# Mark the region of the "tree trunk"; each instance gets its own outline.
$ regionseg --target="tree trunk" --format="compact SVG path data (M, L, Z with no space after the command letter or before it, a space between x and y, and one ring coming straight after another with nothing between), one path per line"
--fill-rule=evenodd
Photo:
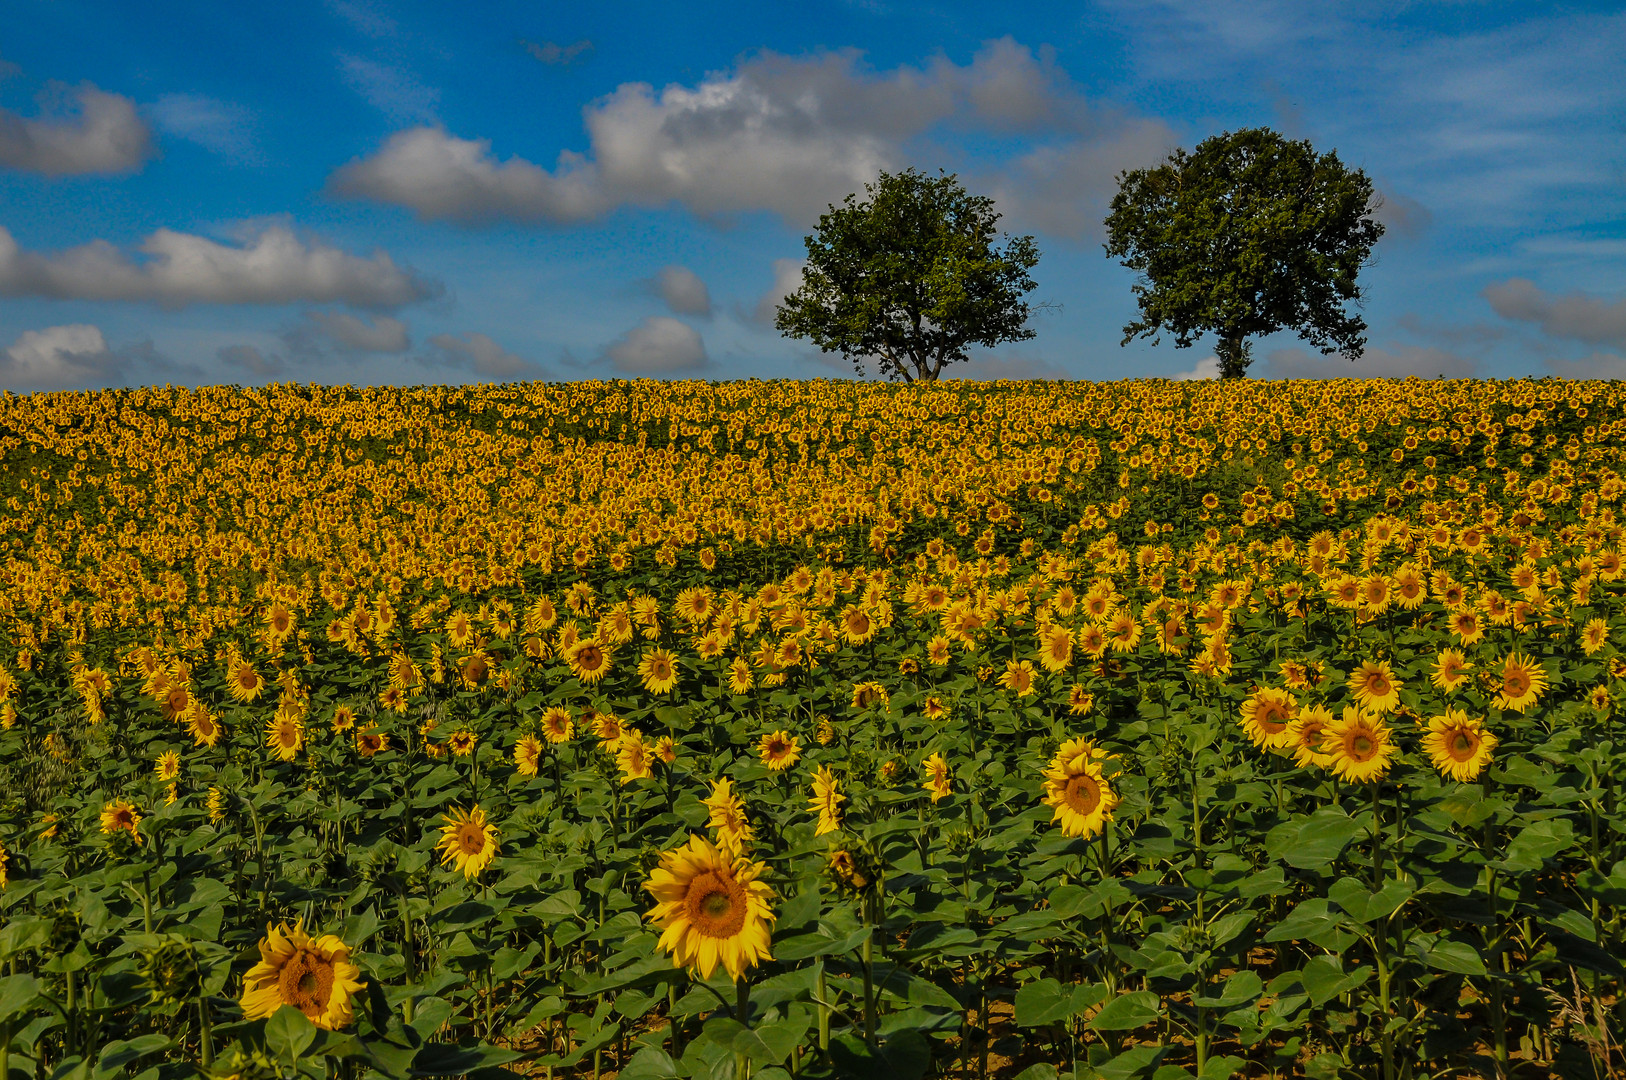
M1221 336L1216 348L1216 354L1219 361L1220 375L1221 379L1239 379L1245 377L1247 368L1251 362L1251 348L1243 335Z

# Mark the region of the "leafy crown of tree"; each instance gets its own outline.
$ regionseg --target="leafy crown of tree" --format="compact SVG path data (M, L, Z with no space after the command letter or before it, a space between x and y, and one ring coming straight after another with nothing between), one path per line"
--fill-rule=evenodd
M1040 257L1031 235L1006 239L1002 248L995 245L998 215L990 198L969 194L952 173L931 177L910 169L898 174L881 173L876 183L866 185L867 201L850 193L839 208L832 204L804 243L808 254L801 285L777 307L775 325L785 336L807 338L825 352L842 352L863 376L865 359L874 359L884 375L908 382L936 380L947 364L968 359L967 348L1031 339L1035 332L1025 326L1030 310L1022 296L1037 286L1029 273Z
M1355 360L1365 347L1366 321L1344 309L1345 302L1361 303L1356 277L1385 228L1371 216L1376 206L1372 181L1360 170L1347 169L1333 151L1318 155L1308 141L1290 141L1268 128L1253 128L1212 136L1189 154L1180 148L1158 167L1123 172L1108 216L1106 253L1141 275L1134 290L1142 317L1124 327L1124 346L1135 337L1173 332L1178 347L1190 347L1203 332L1215 332L1222 377L1242 377L1251 360L1248 338L1291 328L1326 355L1338 351Z

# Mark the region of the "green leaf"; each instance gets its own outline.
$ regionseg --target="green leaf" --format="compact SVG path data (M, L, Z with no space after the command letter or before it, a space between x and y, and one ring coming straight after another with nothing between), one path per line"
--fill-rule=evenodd
M523 1058L523 1054L516 1050L485 1045L463 1046L444 1044L426 1044L419 1052L413 1063L413 1075L418 1076L454 1076L505 1064Z
M1199 997L1195 999L1196 1004L1206 1008L1227 1009L1245 1003L1257 1001L1263 991L1263 980L1255 971L1245 969L1233 973L1225 982L1221 993L1217 995Z
M1243 1070L1248 1065L1246 1059L1240 1057L1227 1056L1209 1058L1197 1080L1228 1080Z
M1336 882L1328 891L1328 898L1335 903L1351 918L1364 924L1392 916L1413 893L1414 888L1408 881L1390 880L1377 892L1370 892L1362 882L1350 877L1345 877Z
M846 1034L832 1039L830 1048L838 1076L855 1080L921 1080L930 1066L932 1050L926 1037L917 1031L907 1029L891 1035L879 1048L866 1045L858 1035Z
M151 1033L129 1040L111 1043L105 1046L96 1065L96 1077L117 1077L129 1074L127 1067L143 1056L171 1048L176 1044L169 1038L161 1034Z
M1364 831L1364 827L1340 810L1326 807L1301 820L1282 823L1266 834L1265 845L1271 857L1297 869L1319 870L1333 862L1356 836Z
M683 1075L669 1054L657 1047L647 1046L636 1053L618 1074L618 1080L676 1080Z
M1029 1027L1043 1025L1072 1016L1072 996L1070 987L1064 988L1056 979L1046 978L1021 986L1015 997L1015 1022L1020 1026Z
M266 1021L265 1034L267 1048L277 1057L285 1060L296 1061L317 1037L318 1030L305 1014L291 1005L283 1005Z
M1423 956L1424 963L1436 970L1472 976L1481 976L1487 974L1481 951L1468 943L1447 939L1443 939L1435 942Z
M1095 1066L1097 1074L1104 1080L1135 1080L1150 1073L1170 1052L1170 1048L1149 1044L1137 1046L1102 1063Z
M1322 955L1314 958L1307 962L1301 972L1305 993L1309 995L1312 1005L1318 1009L1332 999L1361 985L1372 975L1372 969L1363 966L1347 973L1343 969L1341 959L1335 955Z
M8 1022L28 1011L37 999L39 991L38 983L34 976L26 974L20 974L0 978L0 1022Z
M1088 1026L1095 1031L1113 1031L1132 1030L1156 1022L1160 1017L1160 999L1157 994L1147 991L1134 991L1122 994L1107 1003L1105 1007L1088 1020Z

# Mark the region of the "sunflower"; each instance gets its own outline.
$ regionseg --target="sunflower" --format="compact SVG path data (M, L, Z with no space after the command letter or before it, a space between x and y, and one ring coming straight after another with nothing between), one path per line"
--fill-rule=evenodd
M947 664L951 658L951 640L946 636L939 634L934 636L927 642L925 655L928 662L935 666L941 666Z
M1346 684L1354 694L1358 704L1367 712L1384 713L1394 710L1399 704L1400 682L1395 679L1388 661L1364 661L1349 677Z
M670 736L663 736L654 743L653 754L656 759L668 765L676 764L677 756L677 751L674 739Z
M181 760L179 754L172 750L161 753L155 762L155 773L160 780L165 782L174 781L180 772Z
M455 756L469 756L474 750L478 742L478 736L473 732L465 728L461 728L447 738L447 746Z
M842 635L849 645L861 645L873 639L877 631L876 621L871 616L859 607L849 604L841 612Z
M1537 701L1547 686L1548 680L1545 670L1532 659L1515 651L1508 656L1497 674L1501 682L1501 688L1493 703L1500 709L1511 709L1522 713Z
M759 756L764 764L772 771L781 771L794 765L800 758L801 748L797 739L783 730L777 730L762 737L758 746Z
M1435 686L1448 693L1453 692L1467 679L1467 673L1473 669L1472 663L1468 661L1460 651L1453 649L1442 649L1438 655L1430 679Z
M355 713L349 706L340 705L335 707L332 715L331 724L332 730L337 733L342 733L353 729L355 722Z
M743 801L733 792L731 779L724 777L713 782L711 793L702 803L708 810L708 827L717 829L719 842L741 849L748 847L753 837L753 831L746 817Z
M565 708L556 706L548 708L543 714L540 721L541 731L549 743L560 744L569 740L574 732L574 725L571 713Z
M1044 773L1045 804L1054 808L1053 822L1059 823L1065 836L1089 838L1099 834L1121 800L1106 782L1098 758L1106 756L1084 739L1071 739L1063 742Z
M628 727L624 732L619 742L616 752L617 766L621 773L621 781L623 785L651 776L651 747L646 743L640 730Z
M1285 690L1265 687L1256 689L1242 704L1240 711L1240 724L1251 740L1258 748L1269 751L1289 747L1291 738L1289 726L1299 705L1292 694Z
M1607 715L1612 711L1613 703L1612 696L1607 686L1600 684L1591 690L1587 699L1589 706L1601 714Z
M750 690L754 684L754 680L750 664L744 657L736 657L730 665L728 679L728 686L731 693L737 695L743 694Z
M579 680L588 684L595 684L605 676L613 662L613 650L594 639L587 639L578 642L571 647L566 655L569 666Z
M1001 686L1021 697L1032 696L1035 692L1035 681L1038 674L1029 660L1011 660L1007 661L1006 670L999 677L998 681Z
M1104 629L1105 638L1112 651L1120 653L1131 653L1138 647L1142 634L1141 625L1128 610L1121 610L1114 613L1106 623Z
M209 822L219 824L225 820L225 798L223 793L218 787L212 786L207 791L206 806Z
M851 702L851 707L855 709L865 709L875 705L885 708L889 705L889 696L884 686L877 682L863 682L855 685Z
M441 864L455 863L455 868L470 879L477 877L493 860L499 849L497 828L488 822L481 807L477 805L467 812L455 807L442 819L448 823L441 827L441 837L436 848L442 853Z
M121 798L105 804L100 814L100 827L102 833L111 836L121 831L128 832L139 844L142 840L138 827L143 815L132 804Z
M935 721L941 720L947 716L949 710L939 695L928 695L924 700L922 706L922 713L927 719Z
M1099 658L1105 653L1107 646L1106 633L1102 627L1093 623L1089 623L1079 628L1077 635L1077 641L1079 649L1092 658Z
M290 929L285 923L279 928L268 927L266 937L259 943L260 961L245 974L241 1006L248 1021L270 1016L286 1004L295 1007L317 1027L328 1030L340 1030L352 1022L351 997L363 988L358 967L350 962L350 948L339 938L328 934L314 940L304 933L302 921Z
M687 845L664 853L644 887L657 903L646 915L662 932L658 947L672 957L674 967L691 969L699 978L708 979L720 964L736 981L760 961L771 959L772 891L758 879L766 866L743 857L732 844L715 846L703 837L692 834Z
M266 737L265 745L276 753L282 761L294 761L304 744L304 727L302 722L294 716L284 714L279 712L267 721L265 728Z
M1331 768L1335 760L1333 755L1320 752L1324 729L1332 720L1331 712L1322 706L1304 705L1289 726L1287 747L1292 750L1295 762L1300 768Z
M409 699L406 691L397 687L387 687L378 694L379 704L401 715L405 715L409 706Z
M516 769L522 776L537 776L542 750L542 744L534 735L524 735L519 738L514 746L513 756Z
M940 752L936 752L922 762L923 781L921 787L931 793L931 800L934 804L943 798L952 794L950 771L947 763Z
M1586 655L1590 656L1596 653L1608 643L1609 633L1608 624L1601 618L1593 618L1586 623L1580 634L1581 644Z
M1068 704L1070 715L1087 715L1094 706L1094 697L1079 684L1075 684L1070 688Z
M380 732L370 731L368 732L357 732L354 739L356 749L362 757L369 758L388 749L388 735Z
M612 713L589 710L584 716L584 723L592 723L595 735L599 741L599 751L613 755L619 751L620 744L625 733L625 729L619 717Z
M1323 729L1321 752L1334 758L1331 767L1341 779L1350 782L1362 782L1380 779L1386 772L1392 757L1400 750L1390 737L1390 730L1381 718L1368 714L1353 706L1345 706L1342 717L1329 720Z
M815 837L841 829L840 805L847 798L839 792L837 779L827 766L821 766L815 771L809 805L819 814Z
M1066 669L1072 663L1074 643L1071 629L1063 626L1051 625L1041 629L1039 635L1038 661L1047 672L1057 673Z
M1422 739L1422 747L1429 755L1434 766L1442 775L1464 782L1477 779L1489 762L1498 740L1495 735L1485 730L1479 718L1470 718L1463 710L1447 708L1445 714L1431 717L1428 722L1428 730Z
M1483 629L1478 613L1468 609L1451 612L1447 619L1447 625L1463 646L1470 646L1480 641L1483 637Z
M446 623L444 628L447 640L454 648L461 649L465 648L474 639L474 623L467 613L459 611L454 613L452 617Z
M639 663L637 671L645 689L654 694L663 694L671 692L676 686L678 681L673 655L668 650L656 648L645 653Z
M251 702L258 699L266 685L266 681L249 661L241 659L230 665L227 683L228 692L236 700L242 702Z

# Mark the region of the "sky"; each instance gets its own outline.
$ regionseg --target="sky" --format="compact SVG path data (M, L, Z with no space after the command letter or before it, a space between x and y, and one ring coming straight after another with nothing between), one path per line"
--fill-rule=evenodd
M1359 360L1320 354L1288 330L1254 342L1252 377L1626 378L1626 5L1574 3L1101 0L1090 3L904 3L874 0L580 4L315 0L269 4L8 0L0 31L0 389L23 392L108 386L315 383L364 385L632 378L855 378L852 363L773 329L774 304L799 281L804 242L821 212L889 170L946 170L997 205L1002 229L1037 240L1032 339L981 350L945 375L984 379L1206 378L1217 372L1211 335L1189 348L1122 335L1136 315L1133 273L1105 255L1103 221L1121 171L1150 166L1217 133L1262 125L1336 154L1375 182L1386 232L1360 276L1369 343Z

